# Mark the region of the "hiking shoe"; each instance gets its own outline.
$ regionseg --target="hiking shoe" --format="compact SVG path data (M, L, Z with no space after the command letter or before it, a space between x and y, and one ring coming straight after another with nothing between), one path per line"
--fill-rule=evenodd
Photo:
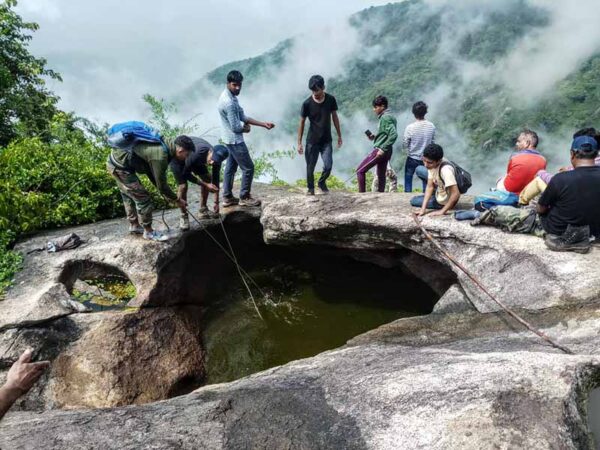
M159 242L164 242L168 240L169 238L168 236L158 231L154 230L150 232L144 230L143 237L143 238L149 240Z
M315 194L314 190L308 189L307 190L306 195L309 196L314 196Z
M261 205L261 201L257 199L253 198L249 195L248 197L241 199L240 198L239 205L241 206L252 207L256 207Z
M208 207L204 206L199 209L198 217L201 219L214 219L219 217L220 215L211 210L210 211Z
M232 196L230 197L224 197L222 204L223 207L229 207L237 205L240 203L240 199Z
M180 230L185 231L189 230L190 229L190 225L189 218L188 214L182 214L180 217L179 222L179 226Z
M329 194L329 190L326 185L327 184L319 184L318 187L318 193L321 195L325 195Z
M560 236L551 234L546 235L545 239L545 243L548 248L553 251L570 251L583 254L587 253L591 250L590 237L590 231L589 226L578 226L568 225L568 226L564 233Z
M140 225L129 224L129 233L134 234L143 234L144 232L144 228Z

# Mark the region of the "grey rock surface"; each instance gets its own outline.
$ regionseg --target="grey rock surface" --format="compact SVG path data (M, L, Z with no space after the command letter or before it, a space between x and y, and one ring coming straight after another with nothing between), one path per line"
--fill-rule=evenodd
M274 245L315 245L372 250L360 256L382 266L397 263L381 256L378 250L409 249L398 261L442 295L432 315L402 319L352 339L346 346L228 383L203 387L190 394L150 404L94 409L11 412L0 425L0 448L93 449L175 448L192 449L287 448L466 449L499 448L595 449L588 427L587 397L592 389L600 385L600 284L598 248L587 255L550 253L539 238L506 234L491 228L474 228L449 218L424 218L424 224L440 242L504 301L575 355L565 355L522 327L485 298L426 241L411 219L408 194L336 194L307 198L278 188L262 187L255 193L264 200L263 209L233 210L224 221L261 219L265 241ZM101 270L104 264L126 273L138 290L137 304L143 316L153 309L168 311L175 300L163 298L174 287L161 285L161 269L176 258L186 240L176 239L163 246L122 235L124 221L113 221L78 228L83 238L93 235L86 247L56 255L36 254L28 256L16 286L0 306L0 355L8 355L0 371L27 345L39 346L42 356L53 360L52 370L21 409L42 409L56 407L47 400L56 383L64 381L86 354L85 347L97 347L96 357L84 367L106 367L109 375L91 391L116 390L131 373L132 393L139 393L144 371L173 381L178 379L165 373L174 360L167 357L162 367L149 350L165 340L147 340L161 320L130 329L129 318L115 318L114 313L80 314L70 302L69 289L79 271ZM129 328L143 343L137 355L151 354L149 359L123 370L126 357L113 366L101 362L102 337L114 334L109 353L118 353L127 346L124 336ZM175 343L173 348L191 360L201 357L201 348ZM48 234L19 244L23 251L47 241ZM176 225L177 211L166 213L167 222ZM80 380L73 379L72 391L84 391ZM91 406L74 401L65 406ZM69 395L69 385L60 392Z

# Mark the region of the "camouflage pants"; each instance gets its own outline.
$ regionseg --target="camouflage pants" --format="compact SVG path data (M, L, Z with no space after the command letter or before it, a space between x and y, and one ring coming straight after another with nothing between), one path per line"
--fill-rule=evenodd
M539 237L545 237L545 232L542 226L540 217L533 208L518 208L510 206L496 206L484 212L478 220L480 224L495 226L509 232L514 233L532 234Z
M127 217L130 223L135 223L139 221L143 226L151 226L152 222L152 215L153 207L149 192L144 188L135 172L131 172L116 168L109 160L107 163L107 169L109 173L115 180L122 196ZM138 214L141 219L138 219Z
M389 181L389 192L398 192L397 181L397 176L395 171L389 166L386 172L386 177ZM378 176L375 174L372 181L371 188L371 192L377 192L378 182Z

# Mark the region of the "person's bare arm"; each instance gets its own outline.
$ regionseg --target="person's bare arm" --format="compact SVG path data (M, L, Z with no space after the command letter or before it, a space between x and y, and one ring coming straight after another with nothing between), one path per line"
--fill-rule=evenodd
M450 190L450 193L448 201L442 208L443 209L435 211L430 214L432 216L441 216L446 214L449 210L453 209L456 204L457 204L460 197L460 192L457 185L454 185L447 188Z
M342 137L341 129L339 119L337 112L338 111L333 111L332 114L332 120L338 136L338 148L341 148L342 144L343 144Z
M302 155L304 151L302 143L303 136L304 132L306 117L301 117L300 120L298 128L298 154Z
M43 361L31 363L32 351L29 349L24 352L8 371L6 382L0 389L0 419L2 418L18 398L27 393L43 373L50 365L49 361Z
M275 127L275 124L270 122L265 122L259 121L250 117L246 117L246 119L245 123L252 125L261 127L265 128L269 130Z
M423 202L420 211L415 214L418 216L423 216L427 214L426 209L427 209L427 205L429 202L434 193L434 191L435 187L432 179L428 178L426 189L424 196Z

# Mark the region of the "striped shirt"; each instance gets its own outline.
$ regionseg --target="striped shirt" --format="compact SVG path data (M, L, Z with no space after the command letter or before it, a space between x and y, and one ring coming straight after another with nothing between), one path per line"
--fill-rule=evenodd
M417 120L409 125L405 129L403 146L407 149L407 151L410 158L421 160L425 148L430 144L435 142L435 126L430 121L424 120Z
M242 108L239 104L237 97L235 96L226 88L218 99L218 109L221 120L221 139L224 144L239 144L244 142L243 131L244 123L247 119Z

